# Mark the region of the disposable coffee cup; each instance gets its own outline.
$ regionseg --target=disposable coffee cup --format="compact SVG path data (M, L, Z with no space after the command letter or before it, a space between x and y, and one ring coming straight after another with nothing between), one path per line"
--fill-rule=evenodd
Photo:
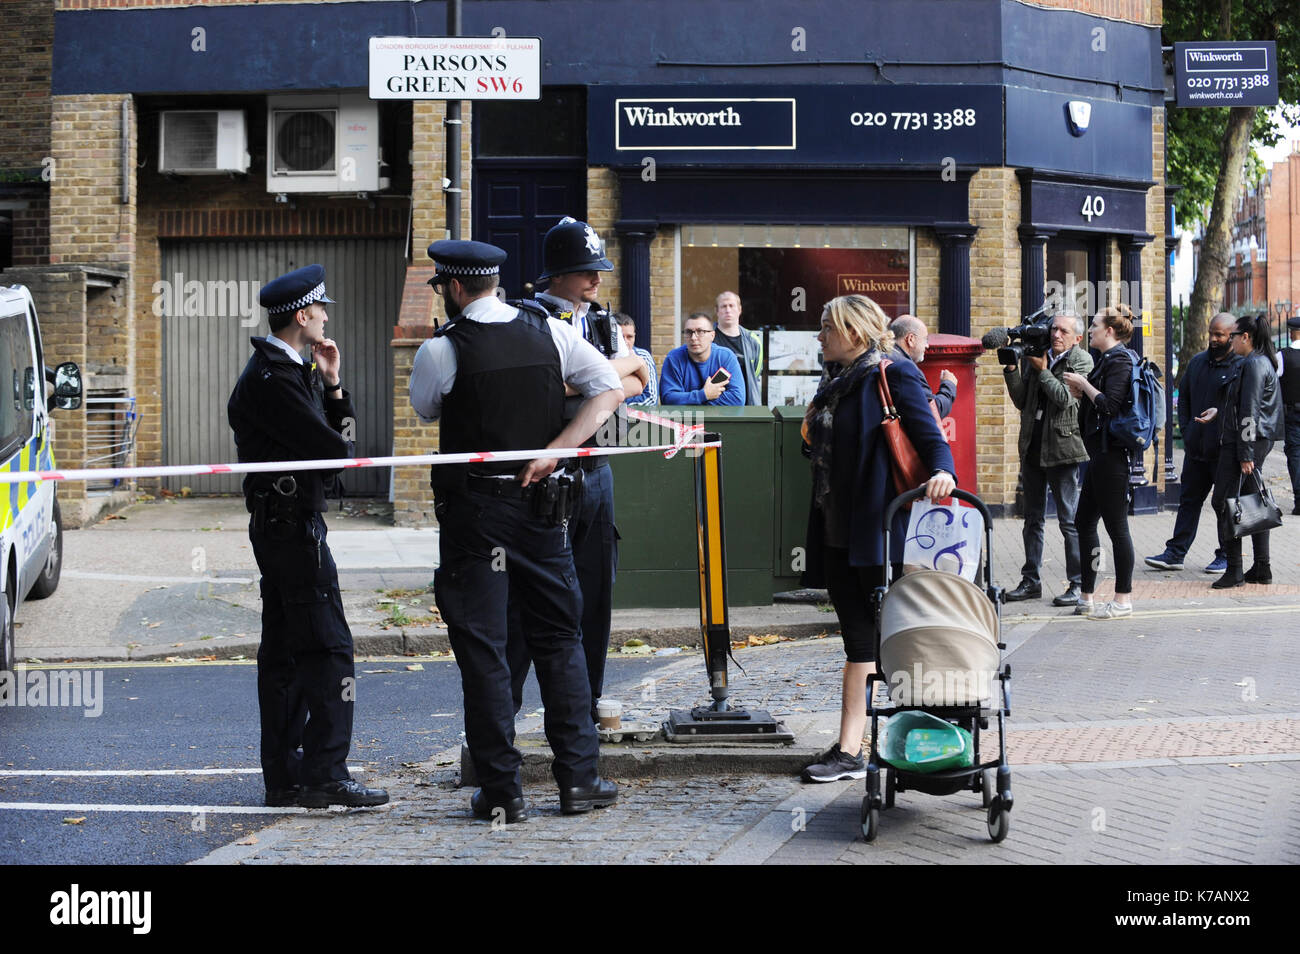
M621 729L621 718L622 706L620 701L600 699L597 703L597 716L600 727L604 729Z

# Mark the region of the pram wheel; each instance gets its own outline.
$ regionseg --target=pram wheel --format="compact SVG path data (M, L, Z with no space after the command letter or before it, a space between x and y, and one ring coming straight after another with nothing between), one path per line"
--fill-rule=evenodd
M982 802L983 807L987 809L992 803L996 789L996 770L991 768L984 770L981 774L981 780Z
M872 842L876 839L878 831L879 809L872 807L870 797L864 797L862 802L861 817L861 829L865 842Z
M988 812L987 825L990 839L994 843L1001 843L1007 836L1009 829L1009 810L1003 808L1001 798L994 798Z

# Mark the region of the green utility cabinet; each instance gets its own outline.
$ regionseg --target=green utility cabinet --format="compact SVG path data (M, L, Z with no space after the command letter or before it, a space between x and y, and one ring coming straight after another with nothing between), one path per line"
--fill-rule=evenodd
M720 433L729 599L730 605L768 605L774 593L798 586L798 573L792 567L792 547L802 547L808 507L808 462L800 455L798 431L803 409L779 408L795 418L791 421L760 407L646 408L687 424L702 424L708 432ZM620 535L618 575L614 593L615 608L698 607L699 589L694 472L696 459L684 450L667 461L660 452L611 457L614 476L616 521ZM671 436L661 428L633 421L624 443L643 446L672 443Z

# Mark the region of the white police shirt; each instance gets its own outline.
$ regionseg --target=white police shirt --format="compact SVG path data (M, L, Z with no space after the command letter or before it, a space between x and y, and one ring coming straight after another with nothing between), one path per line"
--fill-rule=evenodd
M558 352L562 379L587 399L607 391L618 389L621 383L607 360L568 323L549 317L548 322L552 340ZM454 346L446 336L431 338L422 344L414 359L409 389L411 405L424 422L431 423L440 417L443 400L454 386L457 368ZM461 319L490 323L511 321L516 317L517 309L502 302L492 294L470 302L465 308Z
M575 324L580 323L580 333L586 339L587 323L586 316L592 304L588 302L573 303L558 296L543 292L535 295L536 299L552 302L563 311L571 312L575 318ZM630 351L623 336L619 331L619 327L614 323L616 343L616 352L614 356L618 358L630 356Z

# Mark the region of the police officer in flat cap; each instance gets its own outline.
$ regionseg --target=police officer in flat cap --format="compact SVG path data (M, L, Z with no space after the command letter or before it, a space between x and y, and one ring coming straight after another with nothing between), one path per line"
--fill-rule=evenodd
M261 718L261 759L268 807L374 806L388 802L387 791L365 787L350 777L346 761L351 742L355 688L352 638L343 610L334 562L326 541L325 491L334 489L336 472L315 470L249 474L242 485L250 514L250 539L261 575L262 633L258 656L258 693ZM356 417L349 396L339 380L340 354L335 342L325 336L327 294L323 266L310 265L276 278L262 288L259 301L268 311L271 334L250 339L254 350L228 401L228 414L241 462L346 458L352 453L343 432ZM313 360L309 365L299 353L309 347Z
M566 216L547 232L543 245L544 270L538 281L548 281L547 290L534 297L554 317L571 325L608 360L628 397L639 395L649 381L647 365L631 352L610 313L596 303L602 272L612 271L613 265L604 255L603 241L590 225ZM581 504L570 526L573 554L583 603L581 634L592 696L591 720L596 721L595 703L601 694L610 638L613 591L617 565L617 532L615 525L613 476L606 456L594 456L574 462L585 471ZM510 660L513 674L515 706L520 708L530 660L525 642L512 632ZM565 421L572 420L582 400L571 394L565 401Z
M597 735L590 716L591 696L578 632L581 603L569 543L572 501L579 491L581 473L557 472L558 459L543 457L529 461L433 466L432 475L440 533L440 564L435 575L436 598L462 675L466 739L479 784L470 804L475 816L513 823L527 820L520 779L521 756L513 745L515 708L507 659L507 606L512 602L520 615L521 633L532 655L545 707L545 730L555 757L552 770L559 787L561 810L570 815L614 803L618 786L597 776ZM450 318L415 355L410 385L410 403L424 421L440 420L441 452L454 453L579 446L624 399L616 375L606 359L569 324L552 319L533 302L507 305L494 295L504 251L473 241L438 241L428 247L438 269L430 283L441 291ZM563 417L566 385L580 396L580 408L568 423Z
M1292 515L1300 515L1300 317L1290 317L1287 322L1289 344L1279 355L1279 373L1285 425L1284 449L1294 498Z

